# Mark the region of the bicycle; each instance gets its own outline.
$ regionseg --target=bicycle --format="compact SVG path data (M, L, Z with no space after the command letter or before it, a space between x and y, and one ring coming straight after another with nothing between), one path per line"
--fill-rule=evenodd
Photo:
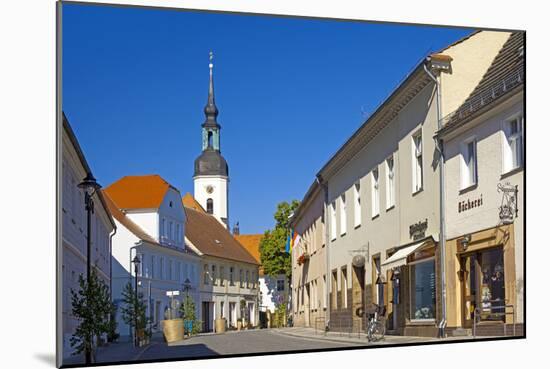
M368 341L373 342L378 341L383 339L385 334L385 322L383 318L385 314L386 310L385 306L381 306L377 304L373 303L373 313L369 314L370 316L368 320L366 332Z

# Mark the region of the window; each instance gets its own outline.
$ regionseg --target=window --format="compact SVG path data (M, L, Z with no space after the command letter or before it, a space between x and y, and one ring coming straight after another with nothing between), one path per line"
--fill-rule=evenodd
M203 283L206 285L210 284L209 283L208 269L208 265L206 264L204 264L203 269Z
M169 223L169 236L170 240L174 240L173 227L173 223L171 220Z
M423 184L423 163L422 156L423 158L422 136L421 131L412 136L413 144L413 181L413 185L412 192L415 193L422 190Z
M347 292L348 288L347 273L347 269L346 267L342 267L341 271L342 283L342 293L343 307L346 308L347 308Z
M372 170L372 216L373 218L379 215L379 172L378 168L376 168Z
M347 219L346 214L346 197L343 193L340 197L340 235L344 235L346 232Z
M208 214L213 214L213 200L212 198L208 198L207 201L207 209L206 209Z
M230 267L229 278L229 282L230 286L233 286L234 284L234 267Z
M249 272L247 269L246 274L246 288L249 288L250 278Z
M216 265L211 265L211 271L212 285L217 285L216 274Z
M166 236L166 219L164 218L162 218L161 225L161 236Z
M461 156L462 160L461 171L461 189L464 189L477 183L477 160L476 143L475 139L471 139L463 144Z
M181 262L178 261L176 265L176 272L175 277L174 279L181 282L185 280L182 278L181 269Z
M331 240L335 240L336 238L336 204L334 200L331 204L330 208L331 214L330 224L331 228Z
M242 269L239 270L240 274L239 272L239 277L240 287L243 288L244 288L244 273Z
M159 264L159 279L163 279L165 278L164 265L164 258L162 257L160 257Z
M410 294L411 298L410 305L410 320L431 320L435 319L435 304L436 300L435 281L435 259L432 259L411 265L410 270Z
M173 280L173 262L174 261L170 260L168 262L168 280Z
M178 242L179 242L183 241L181 239L181 230L180 225L178 222L176 225L176 238Z
M507 121L504 128L505 136L505 141L503 153L504 154L503 161L503 172L506 173L522 166L523 162L523 136L522 132L523 130L523 118L521 115Z
M394 160L393 155L386 159L386 209L389 209L395 205L395 181Z
M285 283L284 279L278 279L277 282L277 291L284 291L285 289Z
M360 183L358 182L354 184L354 226L357 227L361 224L361 209L360 188Z
M155 267L156 259L154 255L151 255L151 278L156 278L155 269Z
M220 304L220 317L223 318L225 317L224 305L224 301L221 301Z
M224 267L222 266L220 266L219 273L220 286L224 286L225 275L224 272Z

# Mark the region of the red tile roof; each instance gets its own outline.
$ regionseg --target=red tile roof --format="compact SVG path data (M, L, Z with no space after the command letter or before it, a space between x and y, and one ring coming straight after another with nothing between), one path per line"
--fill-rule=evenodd
M138 238L145 241L156 244L158 243L155 239L146 232L138 225L135 223L124 214L113 201L111 197L103 189L102 191L103 195L107 206L112 216Z
M204 209L188 191L183 197L182 200L184 207L192 208L193 209L203 213L207 213Z
M185 210L187 219L185 229L185 237L202 253L211 256L258 265L259 263L232 235L214 216L185 206Z
M159 208L169 187L173 187L159 175L144 175L142 176L127 176L123 177L106 188L103 193L107 193L120 209L155 209Z

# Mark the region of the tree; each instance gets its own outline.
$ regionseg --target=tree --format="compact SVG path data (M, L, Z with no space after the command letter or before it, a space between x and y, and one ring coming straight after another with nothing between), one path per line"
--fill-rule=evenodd
M190 334L195 334L200 332L201 328L202 322L196 318L196 313L195 304L191 297L187 295L180 306L180 311L184 324L185 329L187 330L187 324L191 324L191 329Z
M131 327L133 332L139 336L142 332L148 336L151 334L146 329L149 320L146 315L146 305L143 299L143 293L138 292L136 299L136 294L131 282L128 282L124 288L122 294L124 305L121 310L123 321ZM137 328L136 325L136 320L137 322Z
M117 333L117 327L118 325L116 321L117 306L115 304L111 303L111 308L109 314L109 320L108 320L106 329L107 333L107 338L108 342L115 342L119 337L119 333Z
M290 281L291 273L291 261L290 254L286 253L285 247L290 230L289 218L299 205L299 201L293 200L290 204L285 201L278 204L274 216L275 222L275 226L273 230L267 230L264 234L259 246L260 252L260 259L264 273L270 276L276 276L283 273Z
M75 350L75 355L84 352L86 359L86 363L91 363L93 355L94 343L94 339L99 342L101 335L108 332L108 326L112 305L110 301L109 289L105 283L98 278L95 268L93 268L88 282L81 274L79 277L79 291L77 292L71 289L72 313L80 322L70 340L70 344Z

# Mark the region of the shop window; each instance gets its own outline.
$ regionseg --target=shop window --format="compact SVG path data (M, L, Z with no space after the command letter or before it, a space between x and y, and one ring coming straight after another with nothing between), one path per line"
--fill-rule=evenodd
M430 259L430 260L419 262L410 266L410 320L431 320L435 319L435 306L436 300L435 277L435 259Z

